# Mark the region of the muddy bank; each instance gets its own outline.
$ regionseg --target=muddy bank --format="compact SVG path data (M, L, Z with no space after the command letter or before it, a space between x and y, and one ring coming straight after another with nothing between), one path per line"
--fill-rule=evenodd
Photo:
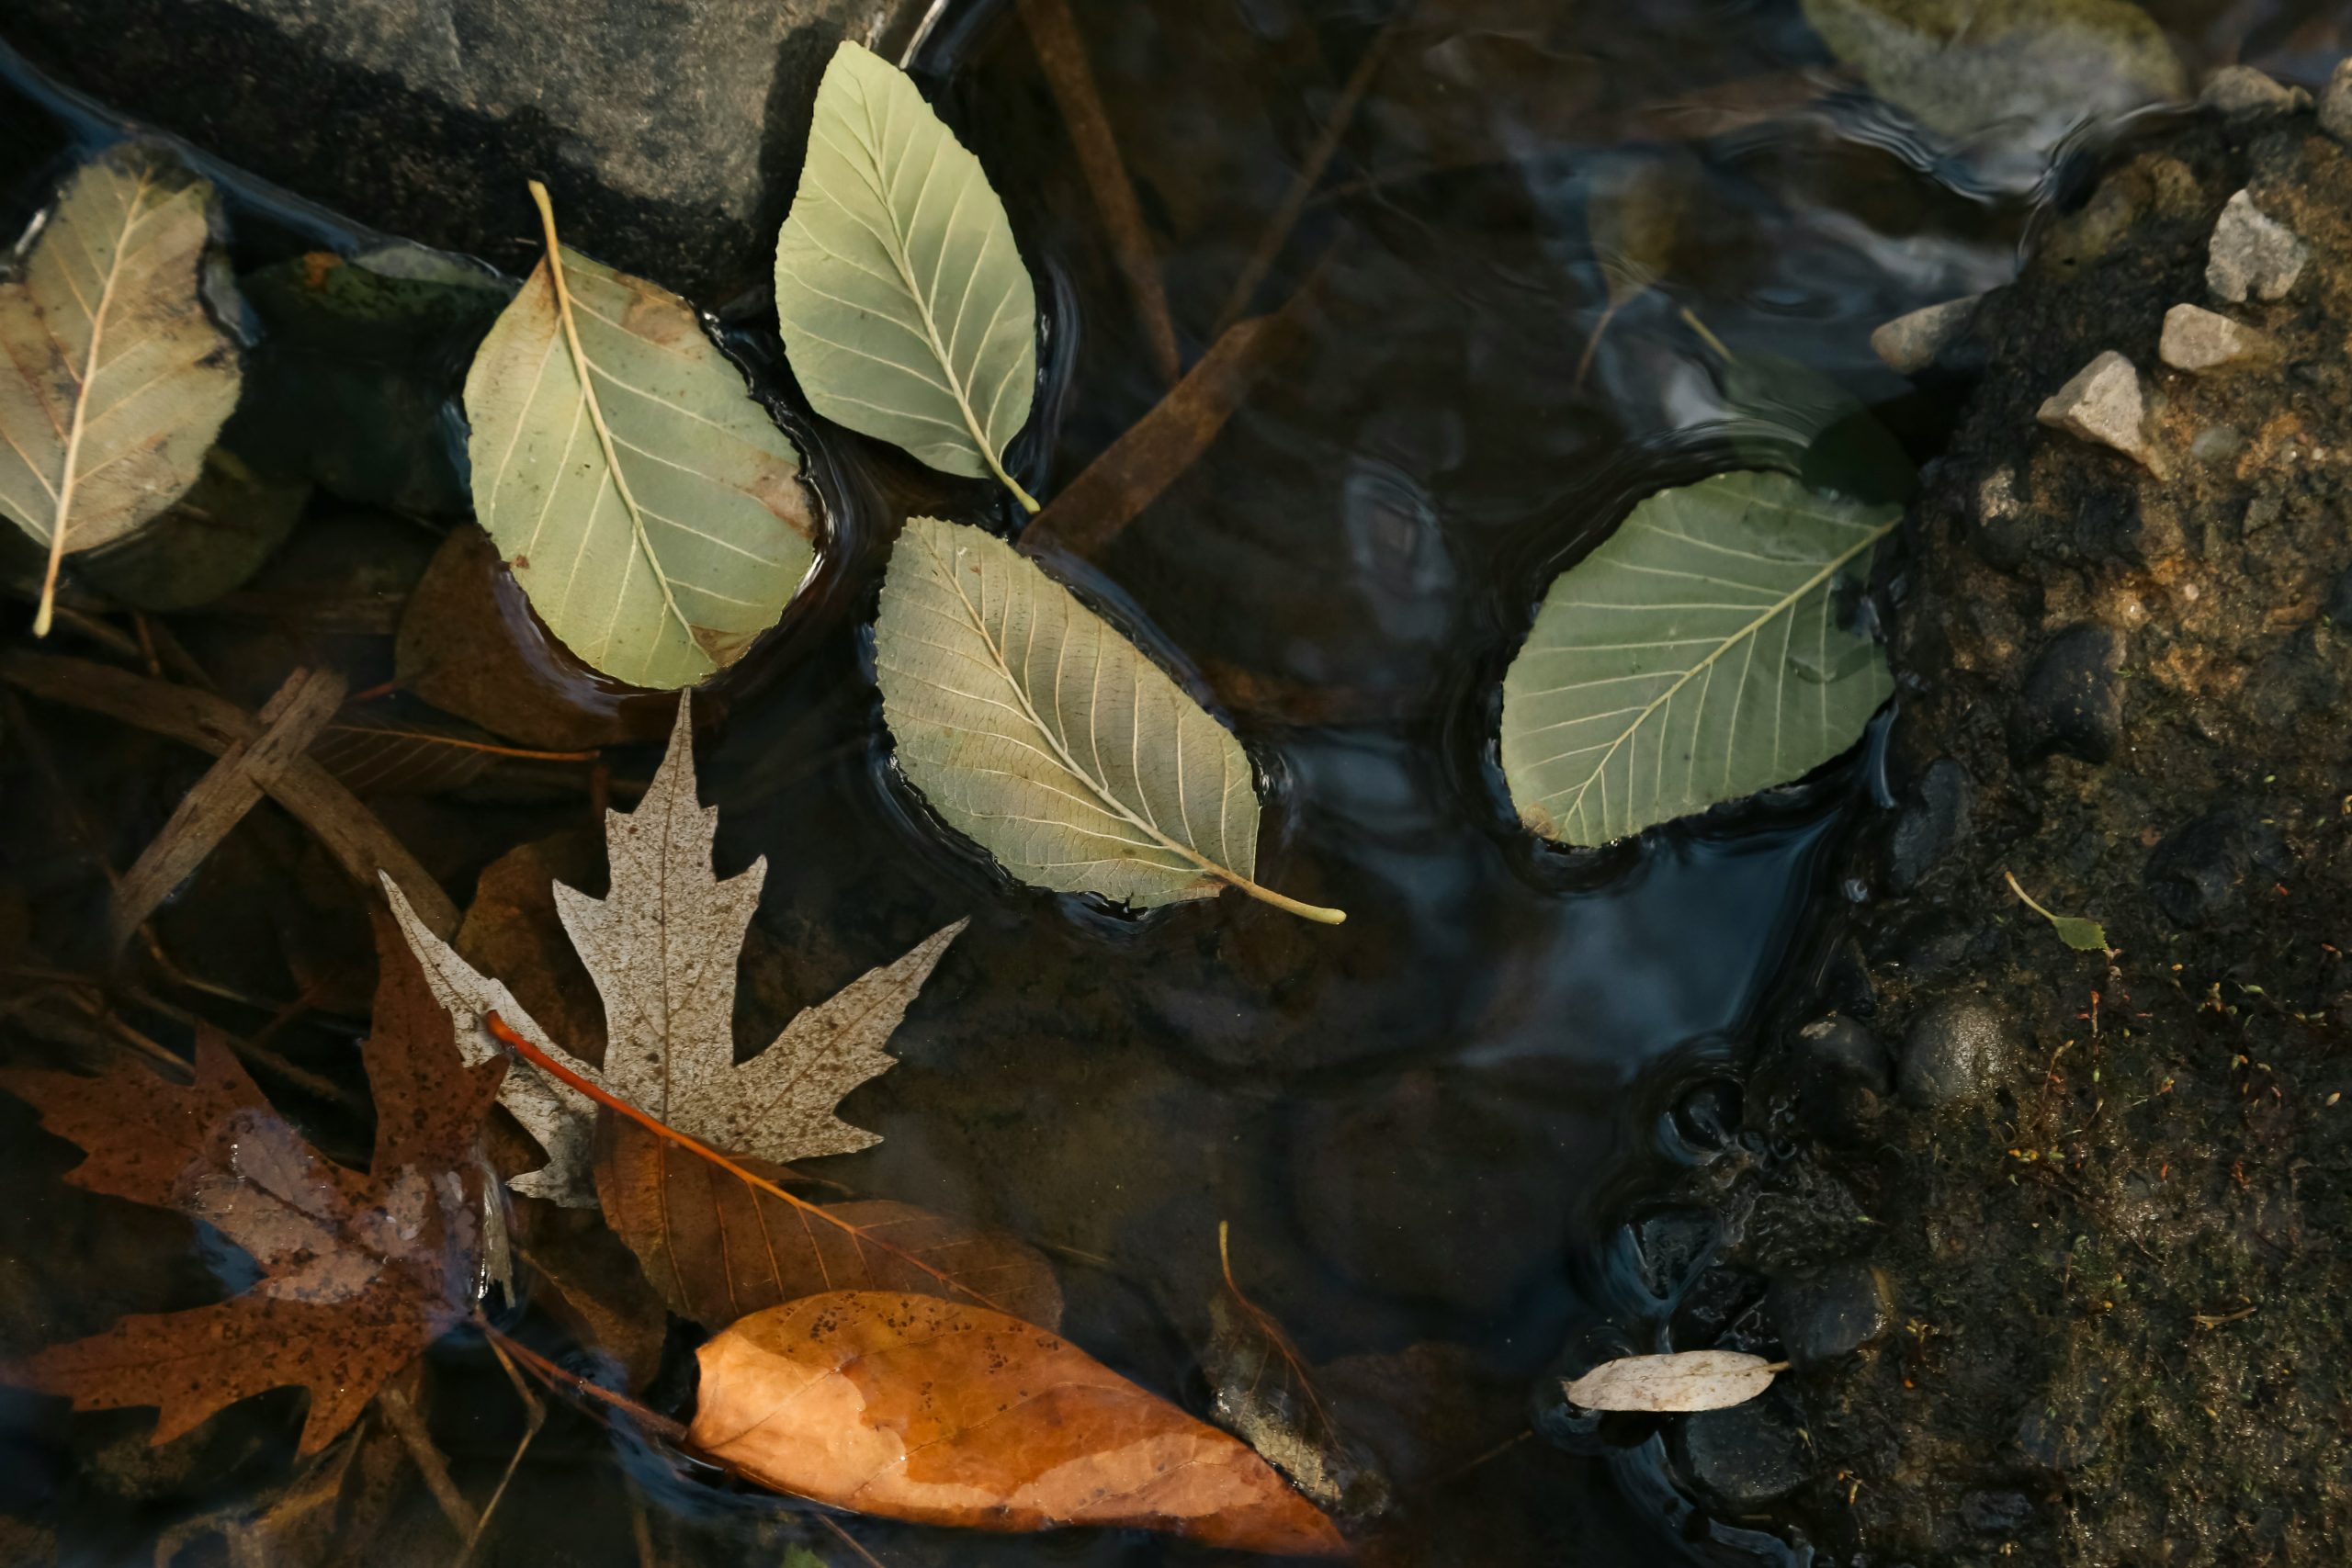
M1677 1348L1719 1342L1788 1355L1800 1363L1767 1402L1689 1421L1668 1442L1684 1479L1723 1514L1849 1562L2339 1562L2352 1527L2352 1375L2344 1357L2352 1148L2352 982L2339 951L2352 936L2352 156L2309 107L2255 97L2143 130L2045 230L2018 281L1967 310L1924 378L1980 375L1954 446L1928 474L1886 588L1899 627L1888 778L1897 803L1861 832L1846 885L1856 905L1747 1086L1745 1133L1650 1217L1677 1301ZM2053 914L2098 919L2112 953L2076 950L2010 889L2009 877Z

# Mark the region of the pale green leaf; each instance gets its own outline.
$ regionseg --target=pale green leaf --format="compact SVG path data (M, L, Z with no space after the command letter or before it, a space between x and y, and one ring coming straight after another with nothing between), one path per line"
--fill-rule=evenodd
M2051 922L2060 940L2068 947L2079 951L2106 952L2108 944L2103 927L2099 922L2084 917L2067 916L2051 916Z
M778 238L776 295L782 333L794 373L817 412L851 429L891 442L943 472L1000 478L1034 512L1036 507L1005 472L1001 454L1029 417L1035 377L1035 300L1001 203L976 159L939 120L904 73L854 42L842 42L827 68L815 101L808 148L794 205Z
M1932 133L1965 143L2018 179L2031 177L2048 152L2075 125L2187 94L2186 74L2159 25L2139 6L2125 0L1803 0L1804 14L1831 51L1858 72L1873 93L1907 112Z
M1605 842L1803 775L1851 745L1893 686L1880 649L1840 620L1838 586L1865 575L1874 546L1895 526L1900 508L1865 505L1814 492L1783 473L1733 472L1645 498L1610 539L1553 583L1526 643L1505 678L1500 744L1505 776L1521 818L1544 836L1584 846Z
M0 286L0 509L51 552L35 631L46 632L58 563L63 555L119 540L175 502L194 482L214 437L237 401L241 376L234 347L208 313L200 291L214 204L213 188L161 149L125 142L78 169L36 231L17 274Z
M464 387L476 513L551 632L588 665L634 685L667 689L692 685L734 661L787 605L814 562L813 529L796 451L708 338L687 303L656 286L605 267L559 243L544 190L535 184L550 249L480 345Z
M977 528L919 516L909 520L887 572L876 633L877 671L899 768L950 826L982 845L1018 879L1064 892L1091 892L1144 908L1215 895L1228 886L1306 917L1336 922L1342 916L1273 894L1253 882L1260 811L1250 762L1236 739L1147 656L1007 544Z

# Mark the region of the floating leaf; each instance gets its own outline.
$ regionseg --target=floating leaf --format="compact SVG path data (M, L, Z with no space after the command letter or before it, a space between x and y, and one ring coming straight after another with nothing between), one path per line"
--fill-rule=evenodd
M2050 150L2078 123L2187 95L2187 76L2161 28L2141 6L2127 0L1802 0L1806 18L1835 54L1860 73L1871 91L1943 138L1964 141L1997 134L1989 163L2005 180L2030 180Z
M1851 745L1893 686L1882 653L1866 635L1839 623L1838 588L1865 573L1873 548L1897 524L1900 508L1862 505L1812 491L1781 473L1734 472L1647 497L1606 542L1553 583L1526 643L1505 678L1500 746L1506 781L1523 822L1544 836L1577 845L1602 843L1803 775Z
M1061 1290L1045 1257L1012 1236L899 1202L869 1199L823 1206L835 1224L814 1223L804 1212L625 1118L606 1117L596 1173L599 1198L608 1223L638 1257L650 1283L681 1316L720 1326L754 1312L833 1289L882 1290L941 1295L955 1286L1012 1315L1048 1329L1059 1325Z
M881 1517L1007 1532L1087 1524L1160 1530L1227 1550L1333 1556L1347 1549L1336 1528L1250 1450L1114 1373L1077 1348L1013 1317L928 1296L837 1291L762 1312L741 1321L701 1348L698 1405L687 1439L704 1453L778 1491Z
M2101 922L2087 918L2055 914L2028 895L2013 874L2005 871L2004 875L2012 890L2024 904L2050 922L2062 942L2077 951L2107 953L2109 949Z
M215 207L212 187L157 147L124 142L81 167L29 235L22 269L0 291L0 508L50 552L34 632L46 635L61 557L122 538L177 500L197 479L206 451L238 400L240 371L234 347L206 310L202 270Z
M414 919L399 887L388 886L393 909L437 997L457 1022L458 1043L470 1062L505 1055L481 1022L492 1011L537 1047L604 1089L680 1132L719 1148L778 1163L869 1147L878 1137L841 1120L834 1108L850 1090L896 1064L882 1047L964 922L960 920L797 1016L767 1048L738 1063L732 1021L738 957L766 874L765 857L722 882L710 869L717 810L699 806L693 767L689 704L681 700L667 756L634 813L606 815L611 894L602 901L559 884L553 895L564 926L604 999L608 1039L601 1068L579 1061L535 1022L504 985L480 974ZM517 1069L502 1100L549 1155L548 1167L514 1179L515 1190L580 1207L595 1201L590 1173L596 1108L586 1097L535 1070Z
M1588 1410L1674 1413L1713 1410L1740 1404L1764 1392L1786 1363L1774 1363L1754 1355L1726 1350L1706 1350L1622 1358L1605 1362L1564 1385L1568 1401Z
M1344 914L1290 900L1252 882L1260 811L1250 761L1236 739L1141 651L1002 541L979 529L918 516L908 521L887 572L876 634L878 676L899 767L951 827L977 840L1020 879L1064 892L1091 892L1145 908L1215 895L1229 886L1303 917L1336 924Z
M776 265L776 303L790 367L817 412L853 430L889 441L936 469L967 476L995 475L1034 513L1039 507L1004 470L1001 455L1030 416L1035 375L1035 300L1003 208L977 160L939 120L905 73L852 40L841 43L816 94L807 156L792 209L780 232Z
M546 187L532 182L546 233L547 254L479 347L464 389L476 513L552 633L590 666L635 685L666 689L692 685L735 661L779 616L814 562L813 529L796 451L704 333L691 307L662 288L598 265L559 243Z

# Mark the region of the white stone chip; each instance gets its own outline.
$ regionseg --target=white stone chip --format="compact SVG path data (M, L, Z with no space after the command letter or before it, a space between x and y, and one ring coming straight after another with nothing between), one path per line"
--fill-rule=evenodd
M2165 315L2160 344L2160 356L2165 365L2186 371L2202 373L2239 364L2257 362L2276 357L2276 344L2267 333L2221 314L2188 303L2173 306Z
M1870 340L1872 350L1893 371L1905 376L1916 375L1930 367L1940 352L1962 334L1981 295L1973 295L1925 307L1894 319L1875 329Z
M2098 355L2042 404L2036 415L2041 423L2122 452L2161 477L2165 471L2160 457L2147 441L2143 426L2144 405L2138 372L2127 356L2111 350Z
M2319 99L2318 120L2322 130L2340 141L2352 143L2352 57L2337 63Z
M2309 256L2308 247L2290 228L2258 210L2247 190L2232 196L2216 223L2210 244L2207 283L2218 299L2243 303L2251 295L2268 301L2281 298L2294 286Z
M2290 112L2310 106L2312 96L2303 89L2284 85L2258 70L2240 63L2219 68L2207 81L2199 97L2199 104L2217 109L2229 118L2248 118Z

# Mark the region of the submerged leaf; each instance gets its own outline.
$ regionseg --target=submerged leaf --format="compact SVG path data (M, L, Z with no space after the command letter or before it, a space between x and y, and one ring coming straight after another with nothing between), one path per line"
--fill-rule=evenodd
M701 1348L698 1405L688 1437L695 1448L775 1490L884 1517L1010 1532L1086 1524L1159 1530L1227 1550L1333 1556L1347 1549L1336 1528L1247 1447L1125 1380L1066 1342L1007 1315L930 1297L878 1292L834 1292L750 1315Z
M1622 1358L1608 1361L1564 1385L1568 1401L1588 1410L1674 1413L1713 1410L1740 1404L1765 1392L1783 1365L1745 1352L1704 1350Z
M1306 918L1335 923L1345 916L1276 895L1253 882L1260 811L1250 763L1238 741L1146 655L1002 541L977 528L920 516L909 519L888 571L876 630L877 671L899 767L950 826L976 840L1022 880L1063 892L1092 892L1143 908L1214 896L1229 886Z
M1899 507L1862 505L1811 491L1785 474L1737 471L1647 497L1604 544L1555 581L1504 683L1500 756L1513 803L1531 829L1566 843L1597 845L1800 776L1849 747L1893 687L1881 650L1866 635L1839 622L1838 589L1866 573L1872 550L1900 520Z
M844 40L829 63L814 104L808 152L793 207L779 236L775 285L783 336L792 370L817 412L853 430L894 443L935 469L975 477L995 474L1032 513L1038 508L1004 470L1001 455L1030 416L1035 375L1035 299L1001 203L976 159L941 122L905 73L854 41Z
M238 400L240 370L234 348L205 309L202 270L214 208L213 187L159 148L133 142L119 144L78 170L30 235L20 274L0 285L0 509L50 551L35 635L45 635L61 557L120 539L170 505L195 482L207 450Z
M732 1018L739 953L766 874L765 857L722 882L710 869L718 811L699 805L693 767L689 703L681 700L668 753L635 812L606 814L611 894L602 901L559 884L554 896L564 926L604 998L608 1041L601 1068L581 1061L535 1022L503 985L481 975L414 919L400 889L388 886L393 908L470 1061L504 1057L481 1020L493 1010L533 1044L621 1100L711 1146L779 1163L865 1148L878 1137L841 1120L834 1108L852 1089L896 1065L883 1046L963 922L954 924L795 1018L767 1048L737 1063ZM594 1202L591 1174L595 1108L585 1097L528 1067L511 1077L503 1100L549 1155L548 1167L514 1179L515 1190L580 1207Z
M478 349L464 390L476 513L552 633L586 663L629 684L664 689L691 686L735 661L781 615L813 565L813 527L796 450L708 338L687 303L656 286L598 265L559 243L545 187L532 184L545 226L548 252Z
M959 1290L1015 1317L1049 1329L1059 1325L1063 1298L1052 1269L1041 1254L1012 1236L896 1201L872 1200L827 1204L828 1224L629 1120L607 1116L595 1176L606 1221L642 1262L649 1281L681 1316L719 1326L757 1311L831 1289L881 1290L945 1295Z
M91 1190L181 1212L209 1225L259 1265L260 1280L229 1301L173 1313L129 1315L98 1336L47 1348L5 1371L7 1381L72 1397L82 1409L161 1406L151 1441L166 1442L231 1404L279 1386L307 1386L311 1401L299 1451L314 1454L349 1426L386 1381L469 1310L481 1230L475 1213L478 1128L497 1090L502 1066L460 1067L446 1020L400 942L379 923L381 975L373 1029L362 1051L378 1111L374 1158L366 1176L328 1161L275 1111L218 1035L199 1030L192 1083L180 1086L120 1058L98 1077L25 1069L0 1074L0 1087L35 1105L46 1128L89 1151L68 1179Z

